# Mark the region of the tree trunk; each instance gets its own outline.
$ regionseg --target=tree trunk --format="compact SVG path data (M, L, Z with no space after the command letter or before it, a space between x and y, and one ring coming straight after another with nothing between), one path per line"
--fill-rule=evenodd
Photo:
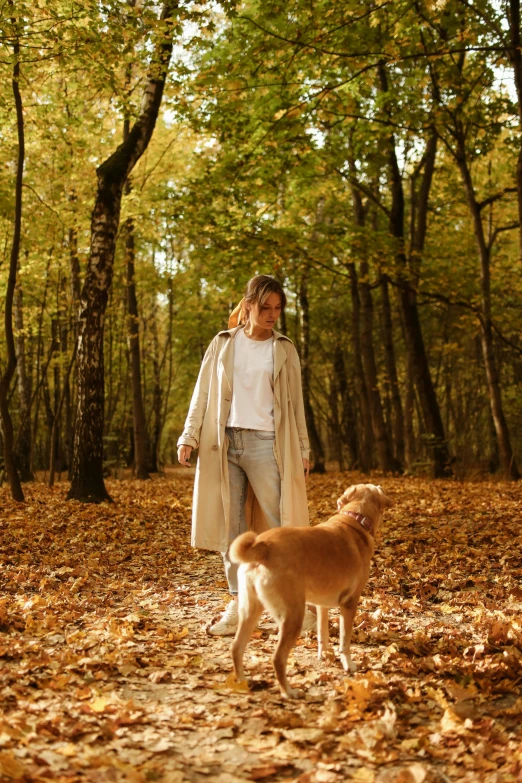
M125 224L125 249L127 280L128 339L131 373L133 416L134 470L137 479L150 479L147 463L147 430L142 391L140 338L139 333L139 318L135 279L135 252L134 229L132 218L128 218Z
M79 320L78 355L78 400L76 420L72 481L67 498L88 502L99 502L111 499L105 487L103 475L104 393L104 370L103 337L105 313L112 279L115 245L120 215L123 188L132 170L147 147L153 132L159 111L172 50L172 14L177 8L177 0L167 0L163 6L160 29L142 101L141 112L127 138L109 158L97 169L98 189L91 224L91 249L88 267L82 293Z
M45 376L52 357L52 351L49 352L44 368L44 351L43 326L46 309L49 284L49 273L51 265L53 252L53 248L50 247L47 260L44 289L42 295L38 320L35 379L36 388L33 394L32 403L34 410L32 428L32 440L33 448L31 454L31 469L34 474L35 464L35 450L37 446L38 429L40 405L40 400Z
M361 356L360 327L360 302L357 275L355 264L351 263L348 266L351 284L352 318L352 345L354 365L355 383L362 422L360 430L359 463L360 470L365 473L369 472L372 466L372 444L373 438L371 414L365 377Z
M16 330L17 371L20 419L20 429L16 439L15 456L16 463L20 478L22 482L32 481L34 477L31 467L32 440L31 433L31 420L30 415L32 391L31 386L31 378L27 368L24 326L23 297L22 286L18 284L15 291L14 304L14 319Z
M339 471L345 471L343 448L343 444L339 405L339 387L337 378L334 372L334 376L329 383L328 396L329 414L328 418L329 432L329 441L331 452L334 458L338 463Z
M55 434L55 445L54 458L55 470L60 465L61 417L57 413L61 397L61 364L60 360L61 346L61 326L59 318L52 318L52 340L54 345L53 378L53 393L51 434L50 441L54 430Z
M360 231L358 253L360 257L360 272L358 282L360 294L360 345L369 406L378 464L379 468L386 472L402 468L393 458L383 410L373 343L373 303L369 280L369 265L366 258L367 250L367 243L364 235L366 219L366 215L360 193L356 187L352 187L352 195L355 223ZM355 175L355 162L350 158L350 169Z
M340 431L340 436L342 443L341 450L343 446L347 449L350 459L349 469L353 469L360 461L355 417L349 385L346 372L346 366L343 349L340 343L335 346L334 365L334 369L338 386L341 404Z
M78 252L78 244L77 229L72 227L69 231L69 255L71 279L71 293L76 316L78 315L77 310L80 301L81 293L80 264Z
M62 444L60 452L60 469L68 472L70 464L70 432L72 428L71 386L70 381L70 377L66 376L63 382L64 384L63 389L64 399L62 407L63 413L63 433ZM62 366L64 366L67 359L69 343L69 321L66 313L66 318L61 330L60 349L62 360ZM72 346L76 346L76 341L75 339Z
M318 473L325 473L325 453L316 424L314 412L311 403L311 376L309 355L310 339L310 324L308 290L308 281L309 267L306 266L302 274L299 292L299 299L301 319L301 363L302 385L305 414L313 459L314 463L312 471Z
M139 479L150 479L148 467L149 459L149 442L143 395L138 302L137 298L135 274L135 245L134 222L130 216L125 223L125 251L127 283L127 317L128 339L131 374L133 420L133 465L135 477ZM129 92L131 83L132 71L132 66L129 62L126 69L126 81ZM130 128L130 120L125 116L123 131L124 142L128 137ZM128 178L125 187L126 195L130 194L132 187L130 178ZM129 5L135 7L135 0L129 0Z
M403 288L400 293L403 315L407 348L411 356L411 368L417 392L424 425L424 438L432 459L434 477L442 477L451 475L450 459L446 443L442 419L435 390L432 381L425 349L417 306L416 292L408 288Z
M360 277L361 327L360 338L363 364L367 387L374 438L379 469L386 472L396 470L401 470L402 466L393 459L388 433L384 417L377 370L373 345L373 303L368 279L369 271L367 263L363 261L360 265Z
M149 458L150 470L153 472L160 472L161 468L160 453L160 449L162 426L162 397L160 351L156 315L153 311L152 318L153 344L154 348L153 353L153 376L154 380L153 389L153 421L152 430L153 434L150 445L150 454Z
M388 136L388 160L392 198L390 214L390 231L396 242L396 257L400 274L400 299L403 316L407 350L411 353L411 365L417 390L425 428L425 435L431 455L434 477L451 476L450 458L440 410L428 363L417 306L416 287L416 280L426 232L428 203L436 152L436 134L431 131L426 147L423 178L419 194L416 215L417 226L412 248L410 270L407 266L405 251L405 205L402 179L396 153L395 140L393 133ZM388 93L387 77L384 65L381 65L379 71L382 93Z
M414 371L413 372L412 352L406 351L406 377L405 402L404 431L405 463L406 467L411 471L416 459L414 424L415 398Z
M387 277L383 275L381 281L382 310L383 314L383 343L386 371L390 388L392 415L393 448L396 460L402 466L405 461L405 451L404 416L398 378L394 345L392 316Z
M287 335L287 322L286 313L284 309L283 309L280 316L279 322L278 329L283 335ZM283 276L276 272L273 274L284 289L285 281ZM284 206L282 211L284 214Z
M511 46L508 53L510 58L513 71L517 97L519 121L519 148L516 171L516 178L519 222L519 255L521 263L522 261L522 66L520 0L509 0L509 7L508 18L510 34L510 40Z
M9 390L17 362L13 329L13 304L20 249L22 209L22 186L25 150L23 109L19 87L20 71L19 59L20 51L18 33L16 33L13 47L14 57L12 87L16 110L18 145L18 149L15 188L15 207L13 236L4 310L4 323L7 352L7 363L4 372L0 374L0 414L4 451L4 468L7 475L12 497L15 501L24 502L24 496L14 457L14 439L13 426L8 404ZM14 18L12 22L14 28L17 23ZM13 8L13 0L8 3Z
M72 319L72 328L74 336L74 342L77 343L79 323L78 320L81 291L80 266L78 251L78 242L77 229L73 227L69 229L68 238L70 272L72 307L73 316ZM70 383L69 381L67 395L65 401L65 418L66 422L65 431L68 474L69 481L72 481L72 470L74 450L74 436L76 421L76 411L71 407L70 396ZM74 192L70 197L73 202L77 199Z
M52 487L54 483L55 470L59 425L64 402L67 397L67 391L69 388L69 382L70 374L76 358L77 344L75 343L74 349L65 375L62 392L57 404L51 433L49 453L50 454L49 465L49 486Z
M468 205L473 222L474 232L478 250L481 274L481 343L487 381L490 406L498 444L499 456L503 474L509 479L518 480L520 476L511 445L509 432L503 409L498 368L494 353L491 308L490 249L486 240L480 207L476 199L470 171L468 167L463 130L459 128L456 158L462 177Z
M163 401L161 417L161 431L163 431L169 410L169 402L174 373L173 350L173 336L174 310L174 303L173 280L171 275L168 279L168 332L164 358L168 355L168 372L167 385L163 395ZM164 359L161 360L163 365Z
M500 462L498 446L498 442L495 425L492 416L488 415L488 441L489 445L487 458L488 462L488 471L490 474L494 474L500 469ZM491 409L487 412L490 414Z

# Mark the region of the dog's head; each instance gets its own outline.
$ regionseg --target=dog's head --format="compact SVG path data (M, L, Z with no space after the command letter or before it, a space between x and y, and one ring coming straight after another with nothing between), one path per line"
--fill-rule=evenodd
M384 509L392 506L393 502L384 492L381 486L372 484L357 484L350 487L341 495L337 501L337 506L339 510L348 505L353 509L368 516L376 525L380 523Z

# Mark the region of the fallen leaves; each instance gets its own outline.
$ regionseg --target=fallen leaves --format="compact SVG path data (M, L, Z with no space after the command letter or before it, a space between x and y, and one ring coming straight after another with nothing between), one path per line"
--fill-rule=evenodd
M0 493L4 513L0 525L0 549L4 566L0 578L0 780L72 783L205 783L234 783L245 780L338 783L345 780L363 783L512 783L522 777L522 559L517 521L521 506L518 486L499 482L474 484L375 477L396 500L380 533L373 568L356 617L352 656L359 670L348 677L335 655L317 662L315 638L300 639L292 654L288 679L305 694L299 701L282 701L271 666L276 636L261 623L245 654L248 682L236 683L231 671L230 640L207 636L206 627L227 602L220 555L191 549L189 545L191 482L189 473L174 472L167 480L110 482L115 504L92 507L65 501L66 486L28 485L28 506L11 503L5 487ZM309 497L313 522L328 518L341 491L361 476L331 474L311 477ZM331 611L332 638L336 643L338 612Z
M380 679L382 684L383 679L370 672L368 677L357 677L345 680L341 691L344 695L346 707L352 712L356 719L360 719L362 714L366 709L371 701L375 683Z
M249 688L247 680L238 681L232 671L227 677L222 687L236 692L245 693L249 692Z
M22 762L15 758L12 752L8 751L0 752L0 775L11 780L20 780L24 778L26 771L26 769Z

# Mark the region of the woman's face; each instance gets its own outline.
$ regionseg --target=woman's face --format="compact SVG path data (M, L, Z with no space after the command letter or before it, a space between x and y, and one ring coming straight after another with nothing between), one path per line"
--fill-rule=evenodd
M261 306L256 302L249 307L249 315L251 324L260 328L269 330L273 328L281 313L282 307L280 294L276 293L271 293Z

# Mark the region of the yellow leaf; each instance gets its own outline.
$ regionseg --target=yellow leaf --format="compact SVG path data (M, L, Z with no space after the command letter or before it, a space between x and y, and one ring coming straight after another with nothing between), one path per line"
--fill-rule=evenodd
M136 672L138 667L136 665L128 664L124 664L120 666L118 666L118 670L121 675L125 677Z
M77 753L77 746L73 743L70 742L65 744L65 745L61 747L56 749L56 752L66 757L74 757Z
M105 697L101 696L96 698L91 702L89 704L90 709L94 712L103 713L107 707L110 703L110 700Z
M88 699L92 695L92 691L90 687L87 686L83 688L78 688L76 689L75 694L76 698L80 699L81 700Z
M49 683L49 687L54 690L63 690L72 679L71 675L61 674L52 679Z
M455 613L459 611L458 607L449 606L451 605L444 603L439 605L438 610L446 614Z
M414 738L410 739L404 739L400 744L401 750L407 751L416 750L419 746L419 742L420 742L419 738Z
M511 628L511 624L507 621L500 620L494 623L488 635L488 641L498 644L504 644L508 639L508 635Z
M224 683L221 683L214 687L219 688L226 688L236 692L249 692L249 688L248 684L246 680L239 682L236 680L234 672L231 672L227 677Z
M188 628L184 627L178 627L171 630L167 638L171 641L179 641L189 634Z
M0 776L4 776L12 780L20 780L25 776L26 772L24 765L17 759L14 756L10 751L0 752Z
M466 732L466 729L471 728L472 724L472 721L468 719L462 720L458 714L452 708L447 708L444 713L441 719L441 730L443 734L454 733L462 734Z
M190 661L190 657L185 654L185 655L173 657L167 660L165 666L167 668L177 668L184 667L188 665Z
M365 678L366 679L354 680L346 680L344 684L344 693L347 706L354 706L361 712L365 710L370 702L374 686L373 682Z
M436 702L442 709L446 709L448 706L448 702L441 690L438 690L430 686L426 687L426 692L429 698Z
M374 783L375 779L375 773L373 770L364 768L359 768L355 770L351 780L357 783Z

